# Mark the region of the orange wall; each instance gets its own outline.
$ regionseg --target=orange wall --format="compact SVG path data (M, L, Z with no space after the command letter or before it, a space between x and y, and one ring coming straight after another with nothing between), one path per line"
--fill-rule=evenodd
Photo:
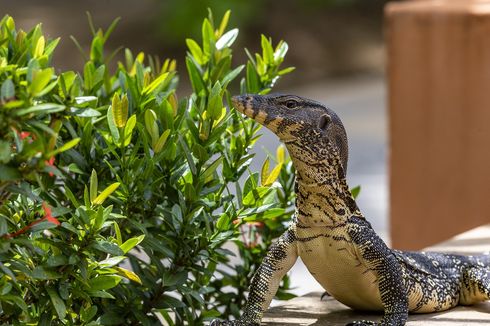
M418 249L441 241L468 229L490 222L490 1L422 1L389 3L385 9L388 69L390 156L390 200L391 236L393 247L401 249Z

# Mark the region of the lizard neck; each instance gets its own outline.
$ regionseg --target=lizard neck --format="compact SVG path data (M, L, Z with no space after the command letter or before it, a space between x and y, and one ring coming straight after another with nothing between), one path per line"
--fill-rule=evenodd
M295 149L288 148L294 165L296 170L296 220L300 225L309 226L337 226L346 223L349 218L353 216L363 217L350 191L346 181L344 172L339 157L333 150L326 150L327 155L316 155L319 153L314 153L314 155L307 155L303 148L300 155L295 155Z

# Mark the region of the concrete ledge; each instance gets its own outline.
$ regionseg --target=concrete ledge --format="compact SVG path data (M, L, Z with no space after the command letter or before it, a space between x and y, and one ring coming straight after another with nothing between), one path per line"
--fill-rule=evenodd
M365 319L379 321L382 315L380 314L355 311L330 297L320 300L322 293L316 292L290 300L282 305L271 308L264 316L263 325L291 325L340 326L352 321ZM448 311L430 314L414 314L409 316L408 326L429 326L456 325L460 326L471 325L490 325L490 300L470 307L459 306ZM426 249L432 251L443 251L466 254L474 254L490 251L490 225L471 230L440 244Z

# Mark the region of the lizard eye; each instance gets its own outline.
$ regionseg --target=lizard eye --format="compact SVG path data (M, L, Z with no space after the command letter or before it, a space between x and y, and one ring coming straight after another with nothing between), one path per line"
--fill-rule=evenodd
M288 108L293 109L291 108L296 108L298 104L298 102L294 100L289 100L285 102L285 106Z

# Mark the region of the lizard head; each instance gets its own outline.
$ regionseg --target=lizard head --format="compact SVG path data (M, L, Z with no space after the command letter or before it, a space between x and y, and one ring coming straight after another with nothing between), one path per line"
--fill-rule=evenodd
M232 97L232 103L237 110L261 124L273 132L286 144L290 153L294 159L295 152L304 159L311 157L311 162L325 159L329 157L341 162L344 174L347 168L348 152L347 136L343 124L335 112L318 102L293 95L244 95Z

